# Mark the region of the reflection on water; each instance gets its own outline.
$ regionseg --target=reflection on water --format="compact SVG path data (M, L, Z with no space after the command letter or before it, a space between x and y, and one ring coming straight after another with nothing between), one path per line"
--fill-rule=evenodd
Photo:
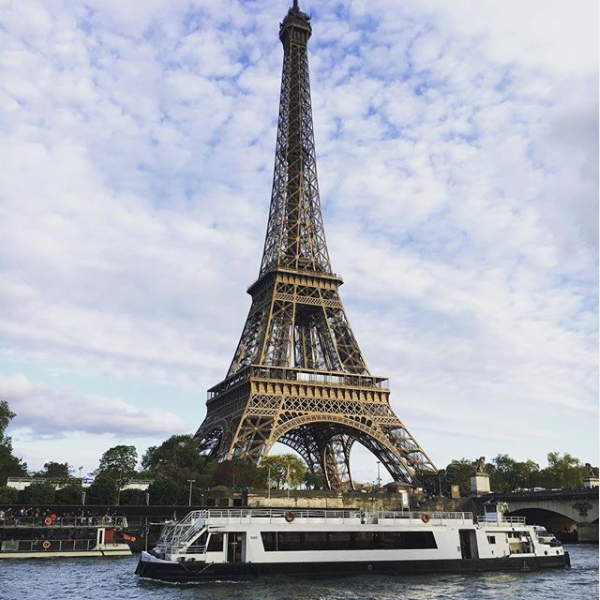
M598 597L598 545L566 546L571 555L573 568L569 570L557 570L523 573L492 573L465 575L373 576L365 575L343 578L325 578L313 580L285 577L262 578L251 582L220 582L177 585L141 579L134 575L137 557L105 559L60 559L0 561L0 600L110 600L120 598L142 600L290 600L443 600L590 600Z

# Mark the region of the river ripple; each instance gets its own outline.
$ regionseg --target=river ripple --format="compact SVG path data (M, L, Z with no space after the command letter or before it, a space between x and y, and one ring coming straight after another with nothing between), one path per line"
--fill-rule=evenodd
M140 579L133 573L139 557L104 559L61 559L0 561L0 600L110 600L114 598L154 600L380 600L591 600L598 597L598 566L599 554L597 545L573 545L565 547L571 554L573 568L569 570L554 570L524 573L492 573L461 575L394 576L364 575L347 578L332 578L313 580L277 577L262 578L252 582L236 583L229 582L174 585Z

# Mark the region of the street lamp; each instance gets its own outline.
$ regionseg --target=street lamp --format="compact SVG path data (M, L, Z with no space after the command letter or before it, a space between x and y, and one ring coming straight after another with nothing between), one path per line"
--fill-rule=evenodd
M192 498L192 491L193 483L197 480L195 480L191 479L187 480L190 485L189 488L189 499L188 506L191 506Z
M380 469L380 465L381 465L380 461L377 461L377 466L378 478L377 476L378 484L378 492L382 491L381 490L381 484Z

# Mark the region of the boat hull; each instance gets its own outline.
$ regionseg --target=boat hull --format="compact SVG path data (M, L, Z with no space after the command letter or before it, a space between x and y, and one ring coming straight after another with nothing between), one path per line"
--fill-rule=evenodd
M457 573L495 571L530 571L549 568L564 568L570 566L569 554L557 556L544 556L512 557L488 559L464 559L417 561L344 562L293 563L208 563L187 561L175 563L147 560L141 555L136 572L139 576L170 582L187 582L219 580L246 580L265 575L287 575L313 577L318 576L348 576L364 574L412 575L426 573Z
M36 559L41 558L72 558L95 557L126 556L131 556L131 551L127 548L123 549L113 550L68 551L62 551L50 552L46 551L32 552L4 552L0 553L0 559L25 559L32 558Z

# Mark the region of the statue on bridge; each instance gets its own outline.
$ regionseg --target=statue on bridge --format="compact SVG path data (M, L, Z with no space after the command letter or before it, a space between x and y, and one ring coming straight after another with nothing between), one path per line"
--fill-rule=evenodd
M478 474L485 474L485 468L486 464L485 457L482 456L474 461L475 473Z

